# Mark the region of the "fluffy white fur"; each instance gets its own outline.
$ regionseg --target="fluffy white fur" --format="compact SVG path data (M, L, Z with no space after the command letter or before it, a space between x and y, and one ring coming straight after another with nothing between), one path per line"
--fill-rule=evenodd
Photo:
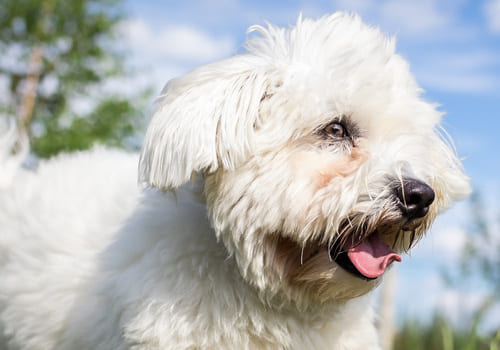
M427 229L438 212L469 193L468 181L452 149L439 135L440 112L424 100L406 62L396 54L394 40L363 24L357 16L339 13L316 20L302 19L291 29L252 27L247 53L205 66L167 83L146 135L140 161L139 182L153 188L138 189L136 174L138 156L99 148L91 152L60 156L40 164L36 172L21 170L0 194L0 348L15 349L379 349L368 293L380 283L381 277L366 281L345 271L330 257L331 247L343 239L363 238L376 230L398 251L407 250ZM405 223L394 203L394 187L407 178L419 179L432 187L437 195L426 217ZM353 139L331 140L320 131L333 120L347 123Z

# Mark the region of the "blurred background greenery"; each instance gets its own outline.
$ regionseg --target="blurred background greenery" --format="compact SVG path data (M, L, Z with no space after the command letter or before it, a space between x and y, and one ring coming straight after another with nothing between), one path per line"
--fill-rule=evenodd
M0 0L0 113L2 118L16 117L21 134L29 137L31 150L35 158L47 158L63 152L89 149L97 144L134 150L138 150L147 121L147 115L153 96L153 88L146 85L139 86L127 94L114 91L108 82L123 76L142 74L126 64L130 53L120 43L119 26L129 18L123 3L117 0ZM435 309L434 316L425 321L410 317L396 322L388 347L395 349L500 349L500 327L482 327L483 322L500 301L500 245L499 241L500 213L496 213L496 221L486 217L485 202L478 192L471 197L468 204L472 219L467 229L468 235L461 255L460 268L455 271L443 271L441 279L454 288L475 289L479 284L489 293L473 311L464 308L459 316L460 322L451 322L447 315Z
M475 310L462 310L459 316L461 321L457 324L450 322L447 316L435 311L431 321L426 323L413 319L406 319L397 329L393 343L393 349L441 349L445 350L460 349L468 350L481 349L496 350L500 349L500 326L484 332L481 327L485 319L496 310L492 307L500 302L500 246L497 238L499 234L498 229L500 222L500 212L497 213L496 222L490 222L485 216L484 202L479 193L475 193L468 199L472 218L470 225L467 229L468 235L463 250L458 271L453 275L443 270L442 277L446 283L455 288L473 290L482 284L489 292ZM484 254L485 247L489 247L490 254Z
M116 28L125 17L122 4L114 0L1 0L0 7L0 74L6 87L2 93L0 113L17 116L20 130L29 136L32 153L45 159L62 151L72 151L88 149L97 143L117 147L135 149L140 145L134 137L143 132L145 122L141 111L150 100L151 90L137 91L134 96L123 96L105 91L100 87L106 80L125 74L124 65L127 53L118 49Z

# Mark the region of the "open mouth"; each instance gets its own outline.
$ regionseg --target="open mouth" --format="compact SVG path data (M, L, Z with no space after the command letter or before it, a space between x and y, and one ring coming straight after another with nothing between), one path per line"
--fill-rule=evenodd
M402 258L397 253L382 240L378 232L375 232L358 244L351 248L341 247L339 243L333 246L329 252L331 258L341 267L355 276L367 280L372 280L377 278L383 274L393 261L401 262Z

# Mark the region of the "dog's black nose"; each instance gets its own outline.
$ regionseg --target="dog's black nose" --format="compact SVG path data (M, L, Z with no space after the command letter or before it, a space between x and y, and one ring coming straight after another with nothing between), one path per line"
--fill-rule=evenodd
M421 181L413 179L404 179L402 186L397 189L397 196L401 209L405 216L409 219L414 219L424 217L428 212L430 206L434 200L435 197L435 193L431 187Z

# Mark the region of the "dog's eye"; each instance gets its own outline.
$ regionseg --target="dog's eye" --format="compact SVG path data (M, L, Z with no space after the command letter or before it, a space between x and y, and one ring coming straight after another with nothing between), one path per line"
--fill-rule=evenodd
M343 138L347 136L347 132L343 124L339 122L333 122L325 127L323 130L324 130L324 132L330 136L337 138Z

